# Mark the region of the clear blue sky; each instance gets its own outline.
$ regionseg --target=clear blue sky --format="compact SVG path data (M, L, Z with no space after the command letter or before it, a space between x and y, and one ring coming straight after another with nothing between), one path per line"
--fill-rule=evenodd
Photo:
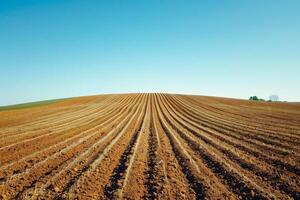
M254 95L265 98L272 94L278 94L282 100L300 101L300 1L274 0L191 1L177 0L126 1L56 0L0 0L0 105L73 96L109 93L140 92L160 92L183 93L244 98Z

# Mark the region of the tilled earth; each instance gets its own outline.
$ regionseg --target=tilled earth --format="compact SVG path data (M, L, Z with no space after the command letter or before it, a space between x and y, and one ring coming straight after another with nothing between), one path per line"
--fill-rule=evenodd
M160 94L122 94L118 95L104 95L69 99L49 105L16 110L0 111L0 199L300 199L300 103L286 103L258 102L221 98L197 96Z

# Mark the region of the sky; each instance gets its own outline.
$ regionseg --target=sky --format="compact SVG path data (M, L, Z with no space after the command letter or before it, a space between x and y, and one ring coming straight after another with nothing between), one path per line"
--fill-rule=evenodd
M274 93L282 100L291 101L300 101L300 1L296 0L209 0L186 0L153 0L149 1L137 0L120 1L76 0L0 0L0 105L4 105L50 99L97 94L143 92L160 92L230 97L246 99L253 95L266 99Z

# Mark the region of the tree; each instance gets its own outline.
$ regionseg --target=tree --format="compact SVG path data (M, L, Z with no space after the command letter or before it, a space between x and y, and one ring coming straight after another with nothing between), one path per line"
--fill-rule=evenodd
M279 101L279 96L277 95L271 95L269 98L270 101L276 101L274 102Z
M259 100L257 96L252 96L248 99L251 100L258 101Z

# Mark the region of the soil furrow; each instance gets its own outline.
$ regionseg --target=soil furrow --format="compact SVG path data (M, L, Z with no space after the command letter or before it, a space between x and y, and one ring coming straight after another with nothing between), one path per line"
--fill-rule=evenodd
M268 172L269 171L263 170L263 171L257 167L255 165L245 161L245 160L241 159L241 154L235 155L236 150L234 153L230 150L232 149L226 149L222 144L222 140L219 141L215 139L211 139L206 137L206 132L202 132L201 134L197 133L197 131L192 128L185 125L179 121L176 120L178 119L172 118L176 121L195 136L202 140L207 144L208 144L216 149L220 152L227 156L229 159L238 164L244 169L249 171L255 175L260 177L262 181L263 180L269 180L273 188L276 188L284 192L290 196L294 198L298 197L299 193L296 188L298 186L294 186L295 190L294 188L290 186L290 183L286 182L281 179L279 175L275 175ZM199 130L202 131L204 130Z
M300 103L261 102L224 98L200 96L152 93L154 94L122 94L89 96L67 99L47 105L0 111L0 199L150 199L300 199Z

